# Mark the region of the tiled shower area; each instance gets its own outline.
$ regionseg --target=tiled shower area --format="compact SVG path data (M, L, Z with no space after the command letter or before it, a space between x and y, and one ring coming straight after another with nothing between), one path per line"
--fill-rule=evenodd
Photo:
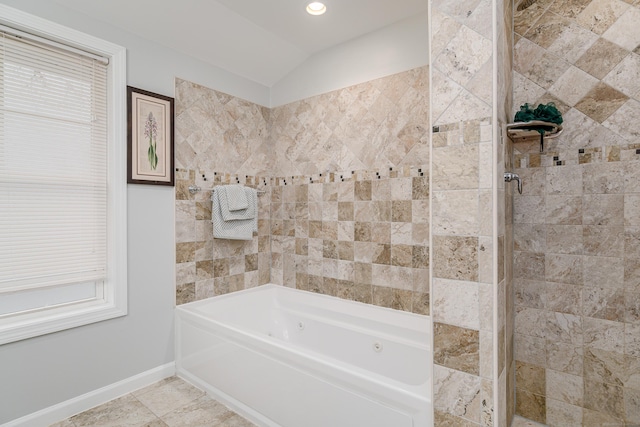
M555 426L640 426L640 192L640 54L640 1L539 1L531 7L515 14L514 101L536 103L553 101L563 114L565 131L558 139L549 140L544 153L540 153L538 144L514 143L516 172L525 180L523 194L514 197L514 251L516 394L516 412L532 420Z
M184 80L176 79L176 301L180 304L269 282L431 316L434 336L434 409L436 426L509 426L516 415L550 426L640 426L640 190L640 0L546 0L511 2L480 0L432 0L430 11L430 65L271 108L263 107ZM259 199L259 230L251 242L212 239L210 189L217 185L240 183L266 191ZM565 118L561 137L546 142L542 153L538 139L512 142L504 128L520 105L554 102ZM517 172L524 181L522 196L503 180L504 172ZM190 193L189 186L200 186L203 191Z

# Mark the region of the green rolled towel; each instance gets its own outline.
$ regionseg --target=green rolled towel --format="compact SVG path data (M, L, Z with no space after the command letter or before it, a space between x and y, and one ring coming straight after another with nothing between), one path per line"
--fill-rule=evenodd
M561 113L556 107L554 103L540 104L533 111L527 102L525 103L515 115L514 122L543 121L560 125L563 121ZM544 131L544 128L539 130Z
M553 102L546 104L539 104L533 111L527 102L520 107L520 111L515 114L514 121L517 122L542 121L559 125L563 124L563 119L560 112L556 107ZM541 136L541 151L543 151L544 141L544 136L545 132L553 130L553 126L536 125L526 126L525 129L538 131Z

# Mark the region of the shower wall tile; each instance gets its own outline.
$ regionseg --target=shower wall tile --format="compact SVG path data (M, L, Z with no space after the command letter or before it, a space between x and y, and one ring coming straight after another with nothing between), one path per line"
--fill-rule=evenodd
M433 236L433 250L434 276L447 279L474 281L478 281L478 237Z
M516 360L547 369L547 387L542 395L519 394L518 412L522 415L538 416L530 407L539 408L544 397L546 423L555 425L633 425L636 412L635 395L637 384L629 370L637 369L635 350L636 301L640 276L636 193L640 183L637 165L640 158L638 125L640 95L637 84L640 67L638 21L640 8L632 2L613 0L586 0L571 2L551 1L543 16L537 4L515 14L516 33L522 36L515 45L514 84L514 106L554 101L565 117L563 136L548 142L542 154L536 141L514 143L516 172L525 180L525 195L515 195L514 216L517 251L514 258L516 276L516 305L518 332L515 336ZM547 317L546 329L525 327L527 310L538 310L537 315ZM534 231L544 226L545 246ZM533 15L544 18L535 22L527 21ZM523 380L517 378L516 389L522 389Z
M583 102L585 98L592 89L596 87L598 80L594 77L574 66L570 66L548 89L549 93L564 101L568 106L573 106L579 102Z
M625 418L624 401L624 392L623 387L586 380L585 383L585 391L584 402L585 408L602 413L620 420Z
M435 365L433 378L434 384L434 410L450 414L478 424L480 423L481 405L481 379L474 375L470 375L462 372L437 365Z
M583 310L583 294L584 292L582 286L560 283L554 283L548 282L546 285L545 298L546 304L545 308L550 311L576 315L580 315Z
M524 279L514 279L515 299L516 304L522 307L544 309L546 298L546 284L542 281L532 281Z
M517 414L528 419L544 424L546 424L546 399L542 396L534 394L525 390L518 389L516 385L516 403L515 410Z
M546 231L546 238L545 247L540 250L529 250L525 248L522 250L530 252L546 252L560 254L570 254L575 255L582 254L584 250L583 237L583 231L582 226L576 225L548 225L543 227ZM524 224L521 227L526 229L529 226ZM583 215L583 222L586 221L584 213ZM587 209L590 209L590 205L587 203ZM585 261L585 269L588 268ZM541 249L539 247L534 249ZM539 227L540 225L535 225Z
M577 22L581 25L597 34L601 35L606 32L629 7L629 6L622 2L607 0L600 0L596 1L593 1L585 8L581 14L576 17Z
M549 316L543 310L531 308L517 307L515 315L515 332L524 335L544 338L548 327L548 320Z
M479 332L475 330L462 328L446 324L434 323L434 363L474 375L479 375L480 363L480 336Z
M479 288L475 282L466 282L443 279L434 279L432 296L434 313L432 315L435 321L453 325L458 325L468 328L478 330L480 329L480 293Z
M542 390L543 395L545 392L547 397L569 404L581 407L583 405L584 387L584 382L583 377L559 372L547 368L546 373L546 390Z
M584 348L582 343L576 344L566 343L556 340L548 339L546 341L546 362L543 362L544 365L551 369L575 375L582 375L583 370L584 352ZM543 346L543 352L545 349Z
M564 426L568 427L573 426L578 427L582 426L583 414L583 409L579 406L568 404L564 402L552 399L547 399L546 406L546 421L548 425L557 426Z
M584 378L588 380L617 385L625 385L626 372L626 361L627 357L621 353L603 350L595 348L588 348L585 353L584 362Z
M521 362L516 362L516 378L517 384L520 389L528 391L533 394L542 395L544 394L546 386L546 378L545 369L539 366L529 364Z
M613 426L624 425L624 421L601 412L583 408L583 421L584 425L603 425L601 426L609 425Z
M575 65L598 79L601 80L630 53L623 48L600 37L576 62Z
M498 394L506 398L497 402L486 398L478 421L483 425L508 424L513 416L513 398L508 398L508 378L513 378L513 347L509 338L513 332L512 311L513 270L511 264L511 224L501 219L494 229L493 218L512 212L508 193L500 179L511 154L492 122L506 123L511 109L512 78L510 71L513 61L512 52L513 6L510 2L468 1L447 1L433 0L431 11L431 55L433 59L431 108L432 114L432 206L433 318L445 328L463 328L479 332L481 389L499 388ZM457 387L468 390L474 388L462 382L469 371L447 359L438 359L435 365L454 369L462 375L455 377ZM439 407L436 403L436 417L454 425L463 424L455 407ZM498 306L498 327L494 331L493 306ZM497 106L498 117L492 117L494 102ZM492 363L498 361L499 372L494 372ZM498 288L498 301L494 300L494 286ZM496 186L498 200L493 199ZM491 347L497 342L497 353ZM441 389L436 388L436 401ZM497 87L492 86L497 75ZM494 273L499 282L494 283Z
M464 87L491 57L491 41L467 26L463 25L459 29L439 55L435 57L434 67L443 72L456 83Z

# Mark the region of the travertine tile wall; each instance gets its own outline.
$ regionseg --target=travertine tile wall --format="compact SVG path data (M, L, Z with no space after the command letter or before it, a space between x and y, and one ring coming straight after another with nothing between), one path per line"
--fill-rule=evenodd
M272 141L276 156L276 177L272 195L272 261L271 280L276 283L423 314L429 314L428 240L429 236L429 172L429 67L421 68L360 84L272 109Z
M270 282L270 199L269 195L270 171L273 160L268 147L269 109L181 79L176 79L175 104L176 218L176 303L180 304ZM211 189L216 185L240 183L266 189L267 193L259 198L259 231L252 241L237 241L213 239L211 215ZM193 194L187 190L190 185L197 185L206 190Z
M378 171L348 171L340 173L316 174L310 177L278 178L272 190L272 281L284 285L420 314L429 314L429 199L428 175L424 166L389 167Z
M525 417L554 426L627 426L640 424L640 316L640 212L637 193L640 186L640 94L638 83L640 72L640 1L603 0L583 1L538 0L530 7L515 14L516 43L514 69L514 105L554 101L563 114L565 131L558 139L548 141L545 153L540 153L537 141L514 143L516 170L524 180L524 194L515 196L514 208L516 316L517 412Z
M373 172L390 167L419 166L429 162L429 67L421 67L416 69L291 103L271 109L272 125L271 138L275 152L275 176L310 176L318 173L365 170Z
M432 178L432 317L434 321L434 400L436 425L508 425L511 415L507 408L514 400L508 396L511 363L507 361L509 351L508 284L504 273L510 270L505 262L512 254L505 252L505 189L502 178L507 147L497 129L505 121L511 90L510 63L512 5L501 1L461 0L431 0L432 111L433 133L431 172ZM494 227L494 218L501 219ZM500 18L494 23L494 14Z
M176 159L178 174L176 189L177 277L177 302L181 303L269 282L273 282L375 304L425 314L429 313L428 241L429 237L428 172L429 150L428 67L423 67L272 109L268 109L183 80L176 81ZM224 183L239 183L266 189L267 195L260 197L259 232L250 243L212 239L210 190L191 195L187 186L196 184L206 189Z
M495 168L496 190L496 206L498 249L498 286L496 299L498 310L498 342L497 351L499 376L498 381L498 400L504 403L498 407L499 412L500 426L511 426L515 412L515 379L514 332L515 321L514 316L513 259L513 194L516 189L515 183L504 184L504 172L513 172L513 145L504 132L505 124L510 122L513 105L513 56L514 36L513 31L514 1L502 1L497 3L496 53L497 57L496 82L496 101L498 136ZM504 275L501 281L500 273Z
M439 127L433 138L432 189L432 293L432 317L434 325L434 400L436 425L494 425L493 374L494 370L493 327L494 288L493 281L493 242L491 156L482 156L482 152L492 152L492 135L490 118Z

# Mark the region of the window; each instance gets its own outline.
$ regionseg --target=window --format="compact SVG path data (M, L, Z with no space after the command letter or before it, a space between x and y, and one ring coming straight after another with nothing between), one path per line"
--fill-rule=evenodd
M108 43L4 6L0 6L0 138L0 344L86 324L126 314L126 173L124 121L125 113L124 49Z

